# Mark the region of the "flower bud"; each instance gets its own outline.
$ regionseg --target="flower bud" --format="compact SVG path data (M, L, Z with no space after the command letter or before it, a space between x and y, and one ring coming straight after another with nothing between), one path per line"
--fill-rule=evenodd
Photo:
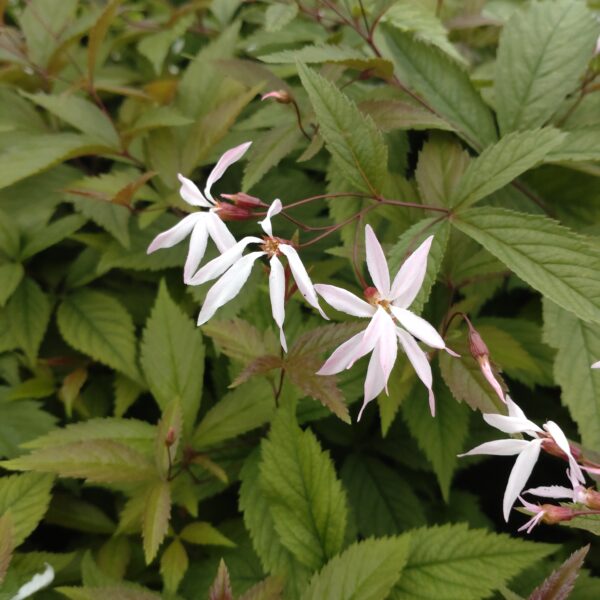
M369 303L374 305L377 301L379 298L379 293L376 287L368 287L364 289L363 294L365 298Z
M558 445L554 439L550 436L543 440L542 445L543 450L549 454L560 458L564 460L569 460L569 458ZM582 455L581 450L569 443L569 448L572 455L575 461L579 461Z
M477 360L483 357L489 357L489 350L478 331L474 328L470 322L467 322L469 329L468 335L469 347L472 356Z
M174 428L170 427L167 432L166 436L165 437L165 444L168 448L169 447L173 446L176 440L176 432Z
M545 524L554 524L565 521L569 521L577 516L571 508L548 504L541 505L543 515L541 519Z
M243 192L239 192L235 194L219 194L224 198L231 201L237 206L248 208L252 208L265 206L264 202L258 198L247 194Z
M600 493L590 488L584 488L580 495L582 503L585 504L588 508L596 510L600 510Z
M222 221L238 221L251 219L255 218L253 211L247 207L243 206L240 206L224 202L218 202L215 211Z
M272 98L277 102L283 104L288 104L292 102L292 96L285 90L275 90L277 91L272 91L262 95L260 100L264 100Z

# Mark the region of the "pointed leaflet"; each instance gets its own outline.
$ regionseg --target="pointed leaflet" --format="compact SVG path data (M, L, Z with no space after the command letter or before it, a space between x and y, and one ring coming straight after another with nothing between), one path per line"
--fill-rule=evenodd
M588 240L544 216L524 214L508 210L485 207L470 209L460 213L452 222L454 226L481 244L526 282L552 301L587 321L600 322L600 251Z
M6 513L0 516L0 583L1 585L8 570L15 546L13 535L13 528L10 513Z
M226 565L223 559L221 559L215 579L209 591L209 600L233 600L233 593L231 587L230 576Z
M325 140L327 147L347 182L355 189L375 195L381 193L387 172L388 153L382 135L370 117L361 113L355 104L333 84L302 64L298 64L298 72L315 111L321 134Z
M450 206L463 209L486 197L508 184L523 173L539 164L551 151L556 149L564 142L566 135L558 130L550 127L535 130L511 133L502 138L496 143L486 148L481 155L471 161L459 182L450 200Z
M552 2L527 4L523 9L516 11L504 27L499 42L495 72L494 98L502 133L541 126L551 118L564 98L576 89L587 64L592 55L595 41L600 31L597 23L583 2L573 2L569 0L556 0Z
M54 220L54 221L39 228L32 229L25 234L23 242L23 247L20 254L21 259L25 260L57 244L61 241L77 231L87 220L79 215L70 215L65 217Z
M150 388L158 404L163 408L174 398L179 398L183 412L185 430L190 431L194 424L201 400L204 365L204 348L200 331L196 328L192 320L186 316L171 298L164 282L160 285L156 302L145 328L141 349L141 364Z
M397 537L371 538L351 545L341 554L330 560L321 571L313 576L307 589L302 596L302 600L322 600L326 599L345 600L378 600L386 598L399 577L406 563L410 546L410 536Z
M492 114L471 82L467 73L451 59L438 49L418 40L414 35L399 30L389 24L383 24L377 29L375 40L384 58L390 58L394 64L395 74L403 83L416 92L424 99L437 115L447 120L468 143L476 148L483 148L497 140L497 136Z
M568 132L563 142L545 157L545 162L552 162L567 163L600 160L600 127L591 127Z
M179 536L182 540L192 544L205 545L213 545L227 547L234 547L237 545L208 522L193 522L185 526L181 531Z
M332 462L328 454L322 451L314 434L310 430L302 431L296 422L295 416L288 410L280 409L273 422L269 438L262 443L261 482L263 492L267 495L276 530L283 544L301 563L314 570L319 568L331 557L341 550L345 534L347 518L347 505L344 491L338 479Z
M504 534L493 534L481 529L471 530L464 524L419 529L410 533L411 544L408 562L390 597L391 600L414 600L428 598L439 600L478 600L487 596L505 584L513 577L529 566L544 558L554 551L554 547L548 544L539 544L511 538Z
M25 273L22 265L18 263L7 263L0 265L0 307L3 307L20 283Z
M126 310L115 298L88 288L74 292L65 299L58 308L57 317L58 327L66 342L79 351L129 376L135 380L140 380L135 358L136 352L133 320Z
M180 583L188 568L189 562L188 555L183 545L179 539L174 539L164 551L161 556L160 561L160 572L162 576L166 593L175 594Z
M156 555L158 549L167 533L171 511L171 498L170 485L168 481L156 481L149 488L145 498L145 502L142 520L142 532L144 553L146 564L150 564Z
M591 364L597 360L600 355L600 325L586 323L551 302L544 300L544 338L547 343L557 349L554 365L554 376L562 391L561 400L568 408L573 418L577 423L584 446L595 449L600 447L600 370L590 368Z
M566 600L571 594L585 558L589 551L590 544L572 553L570 557L557 569L552 572L531 594L528 600Z

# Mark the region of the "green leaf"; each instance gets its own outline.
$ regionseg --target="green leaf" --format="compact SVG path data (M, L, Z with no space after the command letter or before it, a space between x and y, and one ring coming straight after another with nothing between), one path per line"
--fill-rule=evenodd
M453 131L453 127L449 123L427 110L419 106L396 100L366 100L358 105L361 112L365 113L372 117L377 127L385 132L396 130L421 130L436 129Z
M140 380L135 358L136 354L134 328L131 316L117 300L101 292L89 289L83 289L74 292L65 299L58 308L57 320L60 331L65 340L77 350L129 376L135 380Z
M138 385L138 384L122 374L116 373L114 381L115 405L114 410L114 417L122 417L135 402L144 389Z
M512 538L504 534L495 534L482 530L470 530L463 524L421 529L411 532L411 544L408 561L399 581L389 598L396 600L422 600L426 599L445 600L479 600L490 595L492 591L507 583L514 576L529 566L544 558L554 551L554 547L547 544L539 544Z
M588 161L596 161L600 160L600 128L596 127L594 127L567 132L564 140L559 146L547 154L545 158L545 162L549 162L570 163Z
M6 513L0 517L0 585L3 581L9 568L15 546L13 535L13 530L12 521L9 513Z
M146 500L143 514L142 531L144 555L147 564L151 563L167 533L171 511L171 496L170 485L168 481L156 481L149 489L146 495Z
M341 471L342 480L348 492L349 500L356 518L358 530L364 536L384 536L403 532L414 527L426 524L426 518L421 502L414 493L410 484L402 478L398 472L376 459L355 454L348 457Z
M164 408L162 416L157 427L154 448L155 462L159 473L165 480L169 477L171 469L177 455L177 450L181 440L183 423L182 422L182 412L181 403L179 397L175 396L173 400Z
M360 112L356 105L333 84L302 64L298 64L299 75L313 105L320 128L320 133L324 138L327 147L348 183L355 189L376 195L381 192L387 173L388 154L382 135L370 117Z
M195 422L202 395L204 364L204 347L201 334L191 319L187 317L169 295L166 285L163 281L160 286L155 304L144 331L141 348L141 364L149 386L157 402L163 409L174 398L179 398L183 412L185 431L190 431Z
M322 600L326 598L340 600L378 600L387 597L400 575L407 561L410 544L410 536L392 538L369 539L352 544L343 553L329 561L321 571L312 578L309 586L302 596L302 600Z
M600 325L586 323L578 319L572 314L545 300L543 305L544 309L544 340L550 345L557 349L554 365L554 377L562 391L561 399L563 404L568 407L573 418L576 422L584 445L594 449L600 447L600 371L591 369L590 365L600 359Z
M457 228L481 244L522 279L549 299L587 321L600 322L600 252L584 238L544 216L524 214L502 209L490 208L475 208L463 212L452 221Z
M451 482L457 463L457 455L462 449L468 432L469 420L470 415L468 409L454 399L447 388L440 380L437 371L434 375L434 390L436 402L436 416L432 417L425 388L418 384L413 388L413 392L402 405L403 415L407 423L409 430L432 465L440 486L444 500L448 502Z
M20 243L19 226L11 216L3 210L0 210L0 251L6 254L10 258L17 260L19 255Z
M180 532L179 536L182 540L192 544L205 545L213 545L229 547L236 547L235 543L219 531L208 522L196 522L186 525Z
M327 453L322 451L314 434L308 430L302 431L297 424L294 415L282 409L278 413L273 421L269 438L262 443L261 483L263 490L268 497L275 527L283 543L301 563L314 570L319 568L330 558L341 550L343 544L347 519L347 504L344 491L336 475L333 464Z
M268 422L271 418L275 407L272 389L265 380L255 379L251 382L241 385L221 398L204 416L195 431L192 438L195 449L205 449L257 428Z
M70 93L64 93L60 95L50 95L41 93L35 94L22 93L25 97L58 117L98 142L113 148L119 148L120 141L119 136L112 122L106 114L94 104L83 98Z
M46 513L51 499L51 491L54 480L53 476L30 473L7 476L0 478L0 515L10 514L13 540L15 547L20 545L36 528Z
M55 417L43 410L42 404L38 402L25 400L0 402L0 456L11 458L22 453L21 445L47 432L53 428L56 422Z
M125 583L121 585L109 585L98 587L88 587L82 588L61 586L56 588L57 591L63 594L71 600L104 600L108 598L113 598L121 600L160 600L162 597L145 588L129 583Z
M23 267L20 263L7 263L0 265L0 307L4 306L6 302L14 292L23 278L25 273Z
M165 590L172 595L176 592L178 587L188 568L189 562L187 553L182 543L178 539L174 539L161 555L160 564L160 571L163 579Z
M126 130L125 135L130 136L134 136L152 130L165 127L179 127L192 124L193 120L187 117L174 107L170 106L161 106L156 108L145 110L136 121L132 124L130 128Z
M44 226L44 227L28 233L25 237L24 246L21 252L21 259L25 260L50 247L55 245L81 228L87 220L79 215L69 215Z
M51 503L44 522L80 532L96 534L110 535L114 532L116 527L114 522L96 505L67 494L56 492L53 495Z
M265 12L265 30L268 32L274 32L279 31L282 29L294 19L298 13L298 6L294 3L290 4L279 2L277 2L268 6Z
M35 363L41 343L49 322L51 309L50 303L46 295L34 280L26 277L21 282L6 305L6 315L9 323L11 334L18 345L25 353L30 363Z
M492 114L471 82L466 72L438 49L418 40L412 34L403 32L387 24L382 24L377 30L375 40L384 57L389 57L394 64L395 75L406 85L411 88L425 100L436 115L445 119L471 145L477 148L484 148L497 140L496 130Z
M516 11L504 27L499 42L495 72L494 94L500 128L503 133L519 129L529 129L543 125L551 118L565 97L575 90L588 62L592 55L599 28L591 12L586 8L585 3L566 0L556 0L549 2L536 2L527 4L520 10Z
M565 134L551 127L534 130L510 133L495 144L487 147L480 156L471 161L464 174L461 178L450 201L451 206L463 209L488 196L506 185L526 171L541 163L547 154L561 145L565 138Z

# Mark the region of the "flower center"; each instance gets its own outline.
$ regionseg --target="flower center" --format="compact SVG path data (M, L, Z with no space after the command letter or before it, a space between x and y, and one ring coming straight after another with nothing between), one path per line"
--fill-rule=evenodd
M276 256L281 254L279 247L281 241L279 238L263 236L264 243L261 245L261 249L268 254L269 258L270 257Z
M381 306L386 312L390 313L390 301L382 298L379 292L376 288L372 287L366 287L363 293L365 298L372 306L376 307Z

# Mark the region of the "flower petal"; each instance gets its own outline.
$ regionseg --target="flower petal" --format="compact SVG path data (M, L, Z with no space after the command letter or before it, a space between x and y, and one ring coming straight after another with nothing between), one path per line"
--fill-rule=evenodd
M599 369L600 367L600 361L598 361L591 365L592 370L593 369Z
M273 256L270 260L269 289L272 312L273 317L280 330L280 339L283 350L287 353L287 346L283 330L283 325L285 317L285 274L283 266L277 256Z
M215 243L220 253L222 253L235 245L236 241L234 237L219 216L213 212L209 212L207 215L207 229L210 236Z
M323 318L329 319L320 307L317 295L311 280L296 250L291 245L285 244L279 244L279 250L287 257L292 274L300 292L309 304L318 310Z
M478 359L479 364L483 375L502 402L506 403L505 396L504 392L493 371L488 356L483 356Z
M460 456L458 457L476 455L490 455L507 456L521 453L531 442L526 440L508 439L501 440L496 440L484 443L476 447L465 453L457 455Z
M276 198L272 203L268 209L266 217L261 221L257 221L261 226L263 230L267 235L271 237L273 236L272 229L271 219L282 211L282 204L280 200Z
M211 288L208 292L198 318L197 324L200 326L208 321L220 307L227 303L237 295L249 277L253 264L259 257L264 255L264 252L253 252L239 259Z
M412 303L421 288L426 272L428 255L433 238L431 235L407 258L396 275L392 284L391 297L395 305L402 308L408 308Z
M366 259L367 265L372 281L379 292L384 298L388 298L390 293L390 279L388 265L382 247L377 239L373 230L370 225L366 225L365 231L366 245Z
M236 262L240 259L245 248L251 243L262 243L262 239L251 236L248 236L239 241L232 247L219 256L205 264L198 272L185 283L189 285L199 285L218 277Z
M369 304L352 293L342 288L327 284L315 284L314 287L317 293L323 297L327 303L337 310L356 317L371 317L375 314L376 310L373 306Z
M528 521L525 524L518 528L519 533L525 529L528 535L533 529L542 519L545 513L545 511L538 506L538 512Z
M356 347L364 335L364 331L361 331L339 346L331 355L317 373L319 375L332 375L340 372L346 369L351 360L353 360Z
M207 180L204 192L207 198L213 200L211 193L211 189L213 184L220 179L227 169L230 166L241 158L249 148L252 142L246 142L227 151L222 155L210 174Z
M565 453L568 458L572 476L582 483L584 483L585 479L581 470L577 462L574 458L571 451L569 442L561 428L553 421L549 421L544 424L544 428L552 437L561 450Z
M12 600L23 600L30 597L36 592L48 586L54 579L55 573L53 567L49 564L45 562L45 570L41 573L35 574L29 581L19 588L16 594L10 598Z
M517 458L509 477L506 488L503 501L503 516L507 522L512 508L519 495L525 486L529 478L540 453L541 443L542 440L535 439L527 442L527 446L523 449ZM519 440L512 440L513 442Z
M207 219L205 218L198 221L192 231L187 258L186 258L183 277L185 282L189 281L190 279L196 271L205 253L207 244L208 234L206 225Z
M384 388L386 383L386 377L381 365L381 348L378 343L374 349L368 365L367 373L364 385L364 400L357 419L359 422L368 403L378 396Z
M542 432L542 430L534 423L526 419L502 415L494 413L486 413L482 416L487 423L503 432L511 434L518 433L523 433L531 431Z
M445 348L445 342L433 326L424 319L418 316L407 309L391 306L392 313L398 320L405 329L431 347L441 349Z
M158 234L150 244L147 250L147 255L161 248L169 248L177 244L190 234L197 222L205 217L205 213L197 212L186 216L174 226L167 230Z
M429 394L429 403L432 416L435 416L435 400L432 388L432 373L430 364L424 351L420 348L415 340L411 335L396 326L395 331L402 346L417 375L421 380L428 390Z
M181 197L190 205L209 208L214 205L206 199L195 184L189 179L178 173L178 178L181 183L180 192Z
M389 316L382 308L378 308L364 332L364 334L360 342L355 349L355 358L350 363L347 368L350 368L354 363L357 360L375 348L385 328L388 327L391 322Z
M573 500L574 496L574 491L568 487L556 486L542 486L525 490L524 493L548 498L559 499L569 499Z
M382 329L381 335L375 349L378 349L378 355L380 359L380 363L384 378L386 393L388 393L387 386L388 380L396 360L397 356L397 352L398 340L396 334L396 328L391 318L386 312L386 314L389 320L389 325Z

